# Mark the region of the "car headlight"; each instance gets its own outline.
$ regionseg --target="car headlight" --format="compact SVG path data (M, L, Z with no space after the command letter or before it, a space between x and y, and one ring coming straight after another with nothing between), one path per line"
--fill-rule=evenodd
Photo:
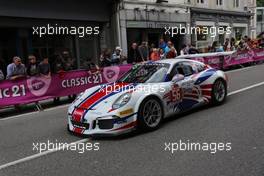
M112 107L113 109L117 109L120 108L128 103L131 97L131 93L126 93L122 95L113 103Z

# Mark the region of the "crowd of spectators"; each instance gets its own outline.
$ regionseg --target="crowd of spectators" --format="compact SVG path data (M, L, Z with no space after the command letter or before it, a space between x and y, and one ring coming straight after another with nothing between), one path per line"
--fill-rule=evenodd
M139 46L136 42L132 43L128 51L128 55L126 56L122 55L122 50L119 46L115 48L114 52L112 54L110 49L104 49L101 54L100 59L100 67L109 66L123 64L127 63L129 64L133 64L150 60L155 61L163 59L169 59L174 58L178 55L177 51L174 46L174 45L171 41L165 42L164 39L160 39L158 48L157 46L156 48L154 44L148 45L148 42L143 41ZM192 54L199 53L197 49L190 45L186 46L185 44L182 49L181 53Z
M41 60L36 58L36 56L32 54L28 55L28 59L27 64L22 63L22 59L21 58L17 56L13 57L12 62L6 66L4 61L0 59L0 81L5 79L10 80L15 80L31 76L41 76L46 78L50 78L52 72L53 73L58 73L72 70L76 69L75 59L73 59L70 55L69 51L64 51L60 54L54 54L54 56L51 56L51 60L47 57L43 57Z
M50 63L49 65L49 60L46 56L39 64L37 64L36 57L33 55L29 55L28 60L29 58L29 63L26 67L22 62L21 58L17 56L13 57L13 62L8 65L6 71L6 79L9 80L15 80L29 76L42 76L48 78L49 78L51 74ZM0 80L4 80L5 78L4 74L2 70L0 70Z
M178 53L172 41L165 41L164 39L160 39L157 47L153 44L149 45L148 42L144 41L139 45L136 42L132 43L128 51L128 55L126 56L123 55L121 47L117 46L113 52L109 49L104 49L101 53L99 61L99 66L92 62L89 62L87 69L94 69L98 70L100 66L101 67L111 66L123 64L133 64L150 60L155 61L163 59L170 59L174 58L179 55L198 54L200 51L190 44L183 44ZM69 51L65 50L60 53L56 53L49 58L45 57L39 62L35 55L31 54L28 57L28 61L26 65L22 63L21 58L17 56L13 57L12 63L7 66L1 58L0 60L0 80L8 79L9 80L14 80L25 77L30 76L42 76L48 78L51 76L51 73L58 73L77 69L76 66L76 61L71 55ZM217 52L241 50L249 50L261 47L264 48L264 32L258 36L258 39L252 39L247 36L242 37L241 40L237 40L234 38L226 38L225 42L222 44L216 41L212 43L212 45L208 47L208 52Z
M232 51L236 51L250 50L258 48L264 48L264 33L261 33L257 39L251 39L250 37L246 36L243 37L239 40L234 39L236 38L226 38L225 43L224 41L223 45L219 44L217 41L213 42L212 46L209 46L208 49L209 52L217 52Z

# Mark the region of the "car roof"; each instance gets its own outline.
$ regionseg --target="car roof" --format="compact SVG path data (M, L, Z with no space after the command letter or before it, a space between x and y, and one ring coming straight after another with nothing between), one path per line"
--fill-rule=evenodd
M181 59L175 58L173 59L166 59L157 61L157 63L161 63L172 64L173 65L179 62L188 61L195 62L199 62L194 60L188 59Z

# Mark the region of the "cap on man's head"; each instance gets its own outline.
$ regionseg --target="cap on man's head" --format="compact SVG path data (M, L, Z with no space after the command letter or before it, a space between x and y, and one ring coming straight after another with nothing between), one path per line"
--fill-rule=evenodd
M121 47L119 45L118 47L117 45L116 50L122 51Z

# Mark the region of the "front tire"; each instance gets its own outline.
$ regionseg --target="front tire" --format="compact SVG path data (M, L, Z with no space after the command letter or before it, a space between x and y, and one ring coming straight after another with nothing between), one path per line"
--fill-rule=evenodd
M225 102L227 94L227 87L226 82L222 79L218 79L214 82L212 92L211 98L212 96L212 104L215 105L220 105Z
M138 113L138 126L140 130L146 131L150 131L158 129L163 119L164 114L163 110L162 105L158 98L154 97L150 97L143 100L143 101L140 106Z

